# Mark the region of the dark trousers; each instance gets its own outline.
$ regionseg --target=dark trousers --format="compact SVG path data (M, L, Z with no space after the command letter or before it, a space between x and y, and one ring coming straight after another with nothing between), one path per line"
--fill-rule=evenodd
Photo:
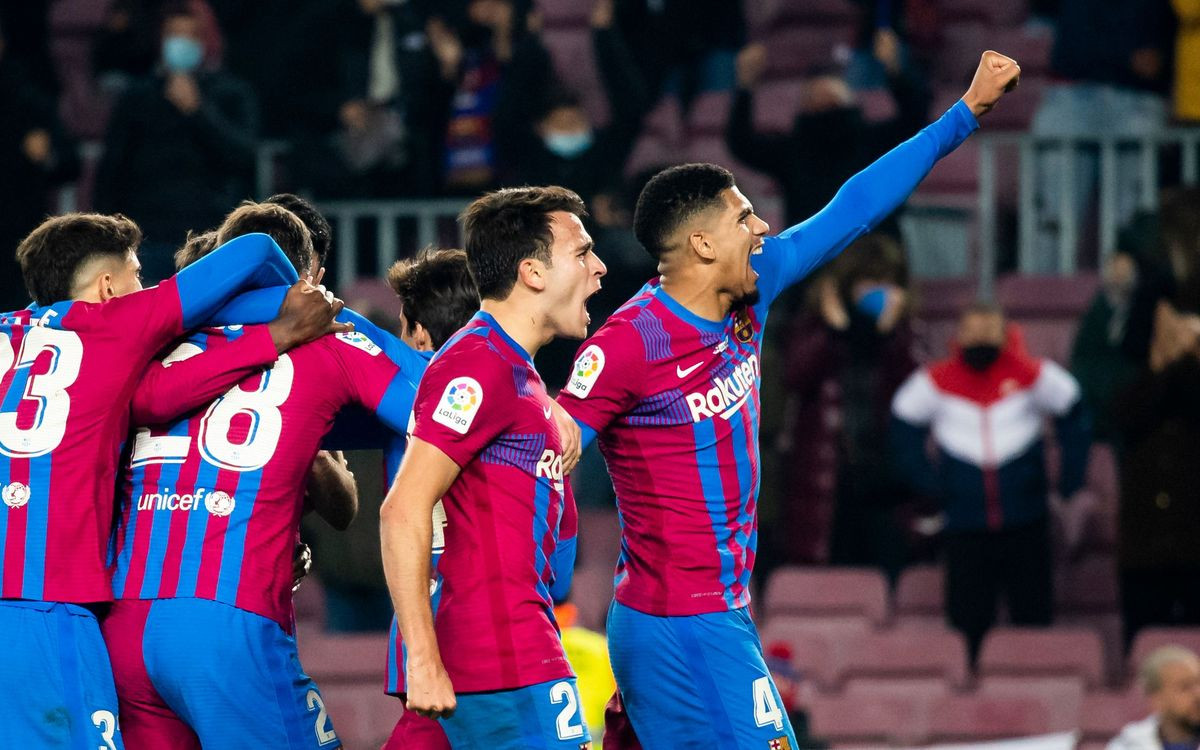
M1150 569L1122 568L1120 572L1121 604L1125 633L1125 643L1127 650L1138 631L1147 626L1200 626L1200 566L1181 565Z
M985 632L995 624L998 598L1004 594L1011 623L1015 625L1050 625L1053 614L1052 563L1048 521L1044 519L1031 524L999 531L957 532L948 533L945 542L946 566L946 609L949 622L966 637L973 665Z

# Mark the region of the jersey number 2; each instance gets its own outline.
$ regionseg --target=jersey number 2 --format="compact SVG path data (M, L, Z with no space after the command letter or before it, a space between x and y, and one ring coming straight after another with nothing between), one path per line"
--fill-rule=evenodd
M75 332L33 326L24 336L19 353L14 353L10 337L0 332L0 380L12 369L14 381L22 370L29 370L43 353L50 352L49 367L45 373L26 375L23 394L10 411L0 411L0 453L11 458L33 458L49 453L59 446L65 434L70 407L70 397L66 389L74 383L79 374L83 352L82 342ZM18 407L25 401L36 402L36 411L25 427L18 426ZM7 394L0 394L0 399L7 399Z
M290 394L294 378L294 368L289 356L285 354L280 356L272 368L264 371L256 391L247 391L237 384L210 406L200 425L199 446L202 457L208 462L223 469L244 472L260 469L271 459L278 445L282 430L282 416L279 410ZM245 442L234 444L229 438L235 420L239 417L247 421L249 428Z
M563 681L553 685L550 690L550 699L552 704L559 704L565 701L566 705L559 713L556 720L556 730L558 738L563 741L575 739L582 737L584 733L584 727L580 724L572 724L572 719L577 715L579 708L575 690L569 682Z

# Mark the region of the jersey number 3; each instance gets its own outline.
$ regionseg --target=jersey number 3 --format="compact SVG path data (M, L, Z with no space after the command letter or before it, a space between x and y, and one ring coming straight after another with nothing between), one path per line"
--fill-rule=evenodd
M20 398L13 401L7 393L0 394L0 453L11 458L34 458L51 452L60 444L65 434L70 408L70 397L66 390L78 378L84 348L79 337L75 332L33 326L23 337L19 353L15 353L9 335L0 332L0 380L12 372L9 389L23 387ZM41 358L48 363L44 372L33 373L34 365ZM33 402L34 407L24 406L29 402Z

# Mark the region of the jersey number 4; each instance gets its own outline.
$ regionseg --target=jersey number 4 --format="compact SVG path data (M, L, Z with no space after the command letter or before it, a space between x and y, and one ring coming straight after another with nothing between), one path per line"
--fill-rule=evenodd
M12 399L10 393L0 393L0 453L11 458L34 458L51 452L60 444L65 434L70 407L70 397L66 390L78 378L84 348L79 337L75 332L33 326L24 334L19 352L15 352L8 334L0 332L0 379L9 378L8 390L23 388L19 399ZM45 371L34 374L34 365L40 358L46 362Z

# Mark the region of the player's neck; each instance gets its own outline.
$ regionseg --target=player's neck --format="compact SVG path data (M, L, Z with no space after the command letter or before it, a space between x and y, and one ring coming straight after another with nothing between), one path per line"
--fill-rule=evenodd
M515 299L516 295L511 295L505 301L489 300L482 300L480 310L492 316L505 333L517 343L528 355L532 360L540 349L554 337L543 314L537 308Z
M733 306L733 296L713 287L704 279L695 274L690 274L683 270L664 269L660 266L660 286L674 300L690 312L706 320L717 322L725 320Z

